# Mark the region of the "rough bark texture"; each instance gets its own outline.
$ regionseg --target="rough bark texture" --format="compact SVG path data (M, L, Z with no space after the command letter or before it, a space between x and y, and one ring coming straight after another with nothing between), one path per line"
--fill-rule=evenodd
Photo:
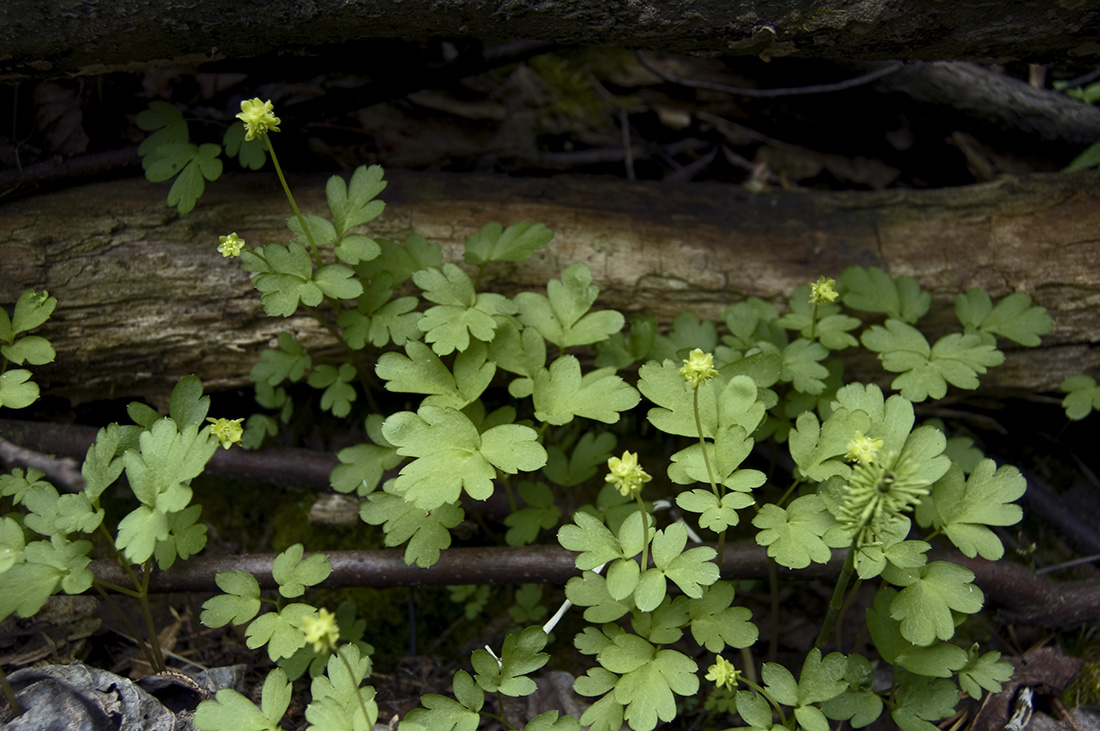
M491 267L482 286L509 295L521 289L540 290L574 260L588 263L601 290L599 305L629 312L653 312L666 323L683 308L714 319L726 305L753 295L778 302L800 284L859 263L915 276L935 299L927 322L934 334L953 329L953 294L983 286L995 297L1022 290L1051 312L1056 327L1039 349L1017 349L982 384L1052 391L1063 377L1094 367L1100 320L1100 238L1100 174L1045 175L957 189L868 193L750 193L737 187L697 184L685 186L578 179L526 179L401 172L390 175L386 212L372 224L372 235L401 238L412 229L443 245L447 260L460 260L464 238L491 220L544 222L557 233L547 249L526 263ZM259 351L283 328L297 334L311 349L322 350L331 340L309 317L268 318L239 263L216 254L217 235L235 231L251 244L286 239L287 206L272 176L255 175L219 180L187 217L164 206L165 188L138 179L99 184L29 198L0 207L0 304L9 308L24 288L47 289L60 300L55 316L42 330L59 350L56 364L34 369L49 392L77 399L144 396L159 402L182 374L197 373L213 388L243 385ZM322 179L293 182L303 210L325 211ZM883 379L883 372L869 359L850 371L858 377Z
M517 38L545 39L566 44L599 44L687 53L740 54L846 59L909 59L1049 62L1100 55L1100 14L1092 2L1023 0L1017 2L893 3L882 0L834 0L823 4L797 0L754 0L732 3L727 0L648 0L627 3L508 0L407 0L403 2L325 0L303 3L292 0L272 0L261 5L223 0L84 0L53 0L45 4L31 0L7 0L0 9L0 79L91 74L169 62L197 62L304 49L352 58L370 54L379 40L419 41L435 37L472 37L490 43Z

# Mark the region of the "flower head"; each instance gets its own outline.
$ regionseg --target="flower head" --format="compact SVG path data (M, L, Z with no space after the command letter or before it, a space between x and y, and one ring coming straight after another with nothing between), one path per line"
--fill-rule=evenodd
M716 656L716 663L708 668L708 672L704 679L712 681L720 688L724 687L728 690L733 690L737 685L741 675L740 671L734 668L732 664L720 655Z
M622 458L612 457L607 461L610 472L605 481L614 483L622 495L628 497L639 493L643 485L653 479L639 465L637 455L625 450Z
M316 615L310 615L302 618L301 630L307 642L312 643L314 651L318 653L335 649L339 636L339 630L335 616L325 608L321 608Z
M218 252L227 258L235 257L239 256L246 242L234 232L226 236L220 236L219 241Z
M869 465L883 446L884 442L882 438L871 438L864 435L861 431L857 431L854 437L848 444L845 459L850 462L857 462L864 466Z
M885 536L897 531L908 518L904 516L930 493L929 482L919 477L919 467L905 455L900 458L893 452L883 454L879 452L867 463L857 462L847 484L843 486L837 518L852 538L857 547L879 544Z
M234 420L224 419L215 419L207 417L207 421L212 422L211 431L224 449L228 450L233 444L239 444L243 434L243 429L241 425L243 418Z
M835 288L836 283L835 280L821 276L817 282L811 284L810 303L817 304L833 302L839 294Z
M241 101L241 112L235 116L244 122L246 132L245 140L250 141L258 137L263 137L270 131L279 131L280 119L273 115L273 105L270 100L263 102L258 98Z
M680 375L695 388L697 388L720 374L714 367L712 355L697 348L690 353L689 358L683 361L684 365L679 371Z

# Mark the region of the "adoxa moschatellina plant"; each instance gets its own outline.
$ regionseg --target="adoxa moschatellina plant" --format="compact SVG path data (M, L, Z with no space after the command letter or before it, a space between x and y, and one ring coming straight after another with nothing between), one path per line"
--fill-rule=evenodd
M973 697L998 690L1011 669L997 654L958 643L957 622L981 609L984 600L968 569L926 557L932 541L952 544L965 555L1000 560L1004 549L991 527L1015 524L1024 481L1014 468L994 465L963 438L948 439L941 424L917 424L912 404L944 397L948 385L976 389L979 376L1004 361L998 337L1033 347L1052 324L1023 292L994 301L977 288L955 298L960 329L930 343L916 327L931 302L914 279L856 267L796 289L783 315L774 304L753 298L727 306L717 324L682 312L663 335L653 318L592 309L599 291L584 263L570 265L542 291L507 297L478 288L490 266L524 261L553 237L543 225L490 223L466 239L463 267L444 261L440 247L413 233L399 244L354 230L381 214L382 171L374 165L326 186L330 217L302 214L291 197L290 241L251 248L234 233L221 238L219 252L242 261L271 317L307 312L344 344L345 360L316 362L294 335L284 332L251 371L262 412L246 420L243 442L255 446L293 414L286 384L304 381L320 392L320 408L347 417L361 397L373 404L372 387L408 395L407 410L364 417L369 442L341 450L332 487L362 497L361 517L420 567L435 564L469 507L503 489L514 510L505 521L508 545L524 545L549 535L577 554L578 575L565 586L566 605L548 623L510 633L501 646L473 652L472 671L458 670L450 696L428 695L401 723L401 729L474 729L488 716L513 729L525 724L504 714L502 697L534 693L550 634L565 608L575 605L588 623L572 641L594 664L574 685L591 703L579 719L551 711L526 723L526 729L649 729L680 714L685 699L701 694L715 725L824 731L836 720L863 728L887 712L904 731L928 731L953 712L963 692ZM203 729L279 728L293 673L312 673L311 728L368 728L375 715L367 644L351 641L362 633L348 614L336 634L319 626L329 615L297 598L332 570L320 553L304 558L298 546L277 560L278 598L265 599L254 577L242 571L218 574L223 593L205 603L202 620L210 626L248 623L247 642L283 666L269 673L260 708L228 689L201 706L195 720ZM843 567L815 644L794 667L757 662L758 629L717 567L728 534L763 545L781 573L844 555ZM866 619L876 658L891 667L891 687L884 692L871 685L872 659L849 649L836 621L847 599L869 579L878 586ZM889 397L876 385L844 382L840 351L861 346L875 353L893 378ZM785 444L796 467L790 485L774 485L747 461L763 439ZM268 103L242 103L243 135L276 160L270 134L280 125ZM642 418L673 448L668 465L652 457L661 450L620 449L618 425ZM492 383L508 390L508 404L489 403ZM562 504L582 504L563 524ZM152 144L154 160L170 155Z

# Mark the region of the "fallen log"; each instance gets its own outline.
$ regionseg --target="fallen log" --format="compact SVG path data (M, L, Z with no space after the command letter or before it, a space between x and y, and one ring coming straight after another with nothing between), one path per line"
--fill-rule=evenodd
M753 295L780 303L798 285L858 264L916 277L934 296L927 320L933 332L953 328L953 294L981 286L997 297L1023 290L1051 312L1056 326L1039 349L1018 349L983 379L983 385L1050 391L1065 377L1095 367L1100 326L1100 238L1100 173L1044 174L961 188L927 191L751 193L740 187L709 184L672 185L573 178L526 179L397 171L388 173L387 210L368 227L372 235L400 239L413 230L442 245L446 260L460 261L464 239L489 221L542 221L557 233L553 241L527 263L493 265L481 286L508 295L524 289L540 290L574 260L587 262L601 291L598 305L630 312L650 312L666 323L683 308L713 319L729 304ZM273 175L228 176L212 185L193 213L182 217L163 203L166 188L135 179L107 182L30 197L0 207L0 306L10 307L25 288L46 289L60 301L53 318L40 330L58 349L55 364L34 369L46 390L74 400L141 397L161 404L180 376L196 372L213 389L243 386L259 353L284 328L297 335L313 351L332 347L332 337L308 317L268 318L238 261L223 259L216 251L218 236L234 231L251 244L287 239L287 207ZM303 210L325 212L323 177L292 181ZM853 365L853 376L889 381L872 359Z

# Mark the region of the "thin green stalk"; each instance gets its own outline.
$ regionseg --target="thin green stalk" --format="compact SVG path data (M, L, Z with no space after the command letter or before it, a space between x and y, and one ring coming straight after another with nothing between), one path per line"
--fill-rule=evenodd
M103 599L112 607L122 620L147 661L151 667L155 667L155 659L145 641L142 640L141 633L131 622L128 616L114 600L105 590L99 581L94 581L93 586L100 594Z
M143 572L139 600L151 645L155 661L154 667L161 673L167 669L161 650L158 636L149 603L148 586L152 568L152 559L149 559L143 567Z
M694 386L693 404L694 416L704 461L713 494L721 501L721 496L707 452L703 431L699 406L699 386ZM717 564L721 567L723 559L725 540L725 529L718 534L717 555Z
M322 266L322 261L319 253L319 249L313 239L310 231L291 192L280 165L270 139L270 135L265 134L264 137L267 147L270 156L285 194L310 244L315 262L318 267Z
M775 561L769 557L768 562L768 573L770 597L770 634L768 652L768 658L769 662L775 662L777 658L779 627L778 575Z
M831 633L843 604L848 584L854 570L855 548L854 543L848 551L834 590L825 619L814 647L822 650Z
M787 721L785 714L781 705L775 701L765 689L755 682L743 676L739 680L739 681L758 693L776 710L780 718L780 724L785 726Z
M369 714L358 688L356 689L355 695L367 725L370 726L371 722ZM339 647L335 647L334 649L337 655L341 660L349 673L349 678L354 678L356 674L353 670L349 662L341 652Z
M638 493L634 496L641 510L643 533L643 545L641 559L641 572L643 573L648 570L648 549L649 545L648 524L648 515L644 502Z
M811 323L810 333L808 339L812 341L815 337L816 331L816 326L818 319L818 303L814 301Z

